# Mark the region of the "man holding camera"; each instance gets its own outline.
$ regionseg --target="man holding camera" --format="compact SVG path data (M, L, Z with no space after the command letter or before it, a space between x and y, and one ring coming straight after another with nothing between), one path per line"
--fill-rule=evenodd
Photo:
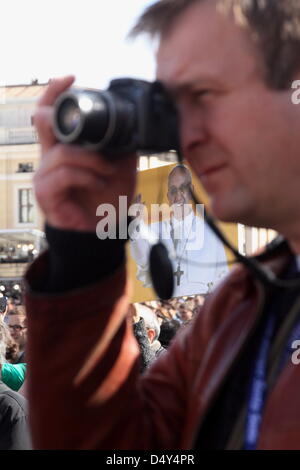
M35 177L36 196L47 220L47 234L50 250L34 262L27 275L28 290L29 344L31 420L35 448L176 449L228 448L233 449L283 449L300 448L300 368L292 363L289 351L298 334L299 288L291 290L264 288L262 282L242 266L238 266L206 301L195 322L182 333L142 378L139 373L138 349L133 337L129 320L124 318L128 303L124 257L124 240L96 240L96 206L102 203L117 204L119 195L133 196L136 161L132 155L112 164L99 155L80 147L57 144L52 131L52 105L59 94L70 86L73 79L68 77L51 83L40 103L35 120L42 147L42 164ZM298 0L247 0L160 0L143 15L135 32L147 31L160 38L157 60L157 75L171 93L180 115L180 133L183 153L209 194L214 215L222 220L275 229L283 235L286 241L279 241L258 260L276 276L295 278L294 270L300 251L299 179L300 175L300 106L291 103L292 84L300 73L300 6Z

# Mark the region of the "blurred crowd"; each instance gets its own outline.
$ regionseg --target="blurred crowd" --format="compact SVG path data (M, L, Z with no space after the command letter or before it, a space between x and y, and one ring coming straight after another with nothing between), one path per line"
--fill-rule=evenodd
M27 323L25 309L19 302L16 303L14 299L3 296L0 299L0 427L1 431L0 436L0 450L26 450L31 448L31 442L28 424L28 415L25 383L27 366L26 359Z
M26 372L27 368L26 357L27 324L25 308L22 304L22 300L11 297L1 296L0 301L0 426L2 430L0 438L0 450L11 449L31 449L31 444L28 423L28 417L26 391ZM157 357L165 352L180 329L184 328L198 312L204 301L204 296L197 295L192 297L175 298L168 301L153 301L131 304L129 308L129 315L131 315L133 326L133 331L140 348L140 363L141 373L144 373Z
M205 300L205 296L195 295L197 296L174 298L168 301L153 301L131 304L129 308L129 315L131 315L133 326L133 331L139 345L141 354L141 372L144 372L153 362L156 358L164 352L170 345L176 334L183 328L189 324L198 312Z
M205 299L205 295L197 295L193 296L178 297L171 299L167 301L152 301L140 303L146 306L153 310L161 324L165 322L170 320L174 320L179 321L180 325L189 323L202 305L203 305Z

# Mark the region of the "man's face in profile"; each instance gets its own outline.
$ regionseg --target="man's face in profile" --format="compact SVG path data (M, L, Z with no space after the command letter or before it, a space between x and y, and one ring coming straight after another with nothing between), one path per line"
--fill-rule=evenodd
M194 2L174 23L170 30L162 37L157 56L157 78L163 82L174 98L180 116L181 143L183 155L198 176L210 198L210 206L215 216L224 221L239 222L249 225L270 227L284 233L281 226L287 213L297 215L298 208L299 180L294 176L300 173L299 153L300 139L299 128L300 106L291 105L291 90L275 90L268 88L265 82L265 66L261 52L247 30L237 25L231 15L225 16L216 9L217 2ZM188 201L188 193L184 191L177 194L171 187L178 188L178 183L171 179L168 199L178 204L184 200ZM279 191L287 186L290 191Z
M167 193L169 204L173 209L175 218L181 219L190 213L191 209L191 194L190 190L191 186L191 180L188 172L179 168L174 171L170 176L168 182L168 193Z
M19 345L22 349L26 344L27 334L26 317L25 317L21 315L9 315L8 318L8 326L12 337Z

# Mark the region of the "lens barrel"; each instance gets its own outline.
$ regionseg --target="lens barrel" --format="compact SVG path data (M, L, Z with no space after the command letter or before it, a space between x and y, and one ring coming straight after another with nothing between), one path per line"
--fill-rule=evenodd
M134 133L135 120L135 108L131 102L122 98L110 91L70 90L60 96L55 104L54 123L54 132L59 141L66 143L77 143L93 149L100 150L105 148L108 153L114 153L114 149L127 149L128 143L132 143L132 137ZM128 152L136 149L128 148Z
M55 134L60 141L66 143L77 143L95 145L99 145L107 136L111 119L109 115L109 105L108 100L104 93L86 90L82 91L72 90L61 95L58 99L55 105L54 124L54 130Z
M80 121L81 117L80 115L80 111L77 104L71 98L67 98L62 104L59 111L58 117L59 123L59 127L62 133L67 136L73 133L80 125Z
M54 132L58 140L63 143L78 144L97 151L110 157L117 157L139 151L147 154L163 152L171 150L178 150L179 146L177 113L172 101L163 86L160 82L150 82L129 78L112 80L109 87L106 91L83 89L71 89L61 95L55 103L54 112Z

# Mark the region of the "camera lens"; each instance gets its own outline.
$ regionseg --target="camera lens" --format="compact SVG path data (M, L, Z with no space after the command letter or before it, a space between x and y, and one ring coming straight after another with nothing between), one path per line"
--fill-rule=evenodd
M158 82L153 83L129 78L112 80L108 89L103 91L77 88L71 89L61 94L56 101L54 108L53 131L58 140L63 143L81 145L94 151L98 151L110 158L118 158L124 155L138 151L150 153L156 153L179 148L178 137L177 112L163 86Z
M100 148L105 139L109 140L113 134L115 129L115 113L113 107L106 96L108 93L89 90L76 89L68 91L60 96L55 104L54 123L54 132L59 141L70 144L74 143L86 145L92 148Z
M61 106L57 117L58 123L62 133L66 135L72 134L80 124L81 118L81 114L77 104L70 97L63 102Z

